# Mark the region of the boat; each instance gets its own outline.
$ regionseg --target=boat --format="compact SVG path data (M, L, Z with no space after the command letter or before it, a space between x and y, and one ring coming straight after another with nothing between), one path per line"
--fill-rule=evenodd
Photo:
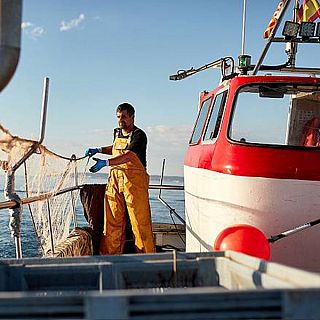
M319 234L319 204L320 170L318 165L320 157L319 141L320 97L320 68L296 67L297 44L319 43L319 22L316 37L314 32L305 33L303 27L307 25L315 27L315 23L303 22L301 26L296 22L287 21L281 37L275 37L276 31L291 1L280 1L284 8L278 15L277 23L264 48L256 64L251 64L251 57L245 54L239 55L237 68L232 57L225 57L197 68L182 70L170 77L171 80L181 80L210 68L221 68L221 81L218 87L210 91L201 92L199 100L199 110L184 162L186 230L186 252L202 252L214 250L217 238L229 229L236 226L244 232L247 225L255 227L264 234L270 244L272 261L316 272L320 272L320 257L317 253ZM264 59L274 42L286 44L287 61L280 65L263 65ZM302 228L311 221L314 228ZM283 233L291 230L290 236L285 237ZM225 244L225 248L232 249L232 245ZM276 238L271 236L283 234Z
M159 198L186 228L186 252L214 251L217 237L225 230L236 225L249 225L257 228L267 237L271 247L271 261L277 262L312 271L319 271L320 257L314 254L316 249L317 227L298 228L301 232L284 236L284 232L310 222L313 227L319 218L317 211L319 204L317 192L320 177L317 162L319 155L318 129L320 121L319 103L320 99L319 86L319 68L296 67L297 45L318 43L319 37L313 33L298 35L299 23L287 21L284 25L290 32L282 37L275 37L276 32L291 1L281 1L282 9L275 25L256 64L251 64L251 57L243 53L238 59L238 67L232 57L224 57L196 69L182 70L169 78L173 80L181 80L210 68L221 68L221 81L218 87L209 92L204 91L200 94L198 114L185 159L184 170L185 188L185 219L181 218L163 199ZM7 178L6 192L8 201L0 206L2 208L17 207L14 189L14 174L31 156L39 151L48 154L54 154L41 147L44 138L49 84L49 79L45 77L43 93L41 127L38 141L19 140L20 145L26 143L26 151L16 162ZM73 183L63 188L62 180L58 180L58 187L54 186L54 191L27 197L21 200L22 205L28 204L85 188L80 185L76 165L82 158L73 157L63 159L68 162L66 169L74 173ZM17 63L19 42L16 38L18 33L10 24L3 24L10 27L6 30L12 43L6 55L11 56L10 66L4 76L3 87L7 84L13 75ZM287 44L286 51L289 59L283 64L271 66L263 65L263 60L274 42ZM50 253L54 252L51 228L49 222L46 238L50 238ZM15 1L7 11L21 11L21 1ZM22 257L20 238L16 236L17 257ZM161 178L160 185L151 187L161 189L168 188L175 189L177 186L163 186ZM76 215L74 211L71 218L77 228ZM12 19L20 21L22 17L17 14ZM295 26L296 34L290 34ZM15 208L16 213L19 217L19 208ZM71 199L73 208L75 199Z
M104 195L105 186L94 186L101 191L92 193L92 186L82 184L76 164L87 159L66 158L68 165L60 174L50 190L32 195L33 190L27 190L27 197L21 199L15 192L15 172L32 157L39 155L61 157L48 151L42 144L44 138L49 78L44 81L41 127L39 141L19 140L19 146L25 144L25 150L8 171L6 162L0 164L7 171L5 191L7 200L0 203L0 209L9 209L13 236L16 244L16 259L1 259L0 318L21 319L224 319L318 319L320 315L318 304L320 293L320 275L313 271L319 271L320 258L317 254L317 226L319 201L317 194L320 178L317 162L320 152L318 145L320 80L315 75L320 73L319 68L300 68L295 66L295 50L297 43L318 43L319 39L312 34L274 36L291 1L283 0L277 22L257 63L252 66L250 56L243 54L239 57L237 68L232 57L224 57L204 66L183 71L171 76L171 80L180 80L203 70L217 67L221 69L221 82L215 90L202 92L199 101L199 111L184 162L185 185L177 189L185 191L185 220L161 196L161 190L178 188L162 183L163 169L160 183L149 187L160 190L159 199L181 223L153 225L160 252L153 254L126 254L118 256L98 256L95 240L102 228L90 206L83 206L89 224L89 228L77 228L76 214L72 210L79 190L83 197ZM20 223L22 207L33 203L46 203L47 222L40 221L41 228L46 230L46 256L42 258L22 258ZM70 234L61 236L58 246L54 244L56 215L52 213L53 199L66 194L70 197L67 222L73 221L75 227ZM263 60L272 42L289 42L288 60L285 64L274 66L263 66ZM245 248L236 249L231 245L246 243L245 247L259 248L263 239L271 248L271 257L248 254ZM1 12L21 12L21 0L0 1ZM3 88L13 75L15 67L14 63L0 82ZM21 15L15 14L11 22L16 26L21 24ZM306 77L287 75L294 72L311 74ZM257 241L248 230L263 235ZM72 187L65 183L67 175L73 182ZM280 130L270 133L280 123ZM238 237L228 242L230 234ZM260 70L268 74L257 75ZM184 232L187 241L184 248ZM219 246L219 239L225 246Z

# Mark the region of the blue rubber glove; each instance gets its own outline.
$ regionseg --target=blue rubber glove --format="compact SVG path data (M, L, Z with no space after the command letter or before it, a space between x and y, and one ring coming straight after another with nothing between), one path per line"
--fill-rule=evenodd
M94 155L99 152L101 151L97 148L87 148L85 151L85 156L89 156L90 157Z
M89 170L90 172L95 173L97 172L102 168L106 166L108 166L109 163L108 160L102 160L98 158L97 158L93 157L95 158L91 158L96 161L96 164L92 166Z

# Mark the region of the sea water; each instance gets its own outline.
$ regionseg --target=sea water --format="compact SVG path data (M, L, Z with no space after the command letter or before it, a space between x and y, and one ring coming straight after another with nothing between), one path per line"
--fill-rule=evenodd
M36 236L34 230L30 213L26 204L23 209L21 228L21 236L23 257L39 257L41 254ZM0 258L15 258L15 248L14 239L11 237L9 227L9 214L7 209L1 209L0 214ZM168 223L172 223L174 219L174 223L181 223L171 211L169 208L160 202L158 198L159 194L159 190L150 190L149 192L150 204L153 222ZM184 195L183 191L171 190L161 190L161 198L167 202L170 207L174 209L179 216L184 220ZM78 226L87 226L88 224L84 217L82 205L80 199L78 199L76 209ZM183 184L183 177L175 176L165 176L162 184L182 186ZM86 178L85 183L92 184L106 183L106 177L101 174L89 175ZM21 198L25 198L24 185L24 178L18 175L15 182L16 192ZM0 174L0 201L4 201L3 189L4 183L4 176ZM160 176L150 176L150 184L160 184Z

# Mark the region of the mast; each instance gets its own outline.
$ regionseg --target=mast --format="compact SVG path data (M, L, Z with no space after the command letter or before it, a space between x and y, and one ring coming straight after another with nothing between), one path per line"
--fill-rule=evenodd
M244 55L245 53L245 35L246 19L246 0L243 0L243 11L242 28L242 40L241 55Z

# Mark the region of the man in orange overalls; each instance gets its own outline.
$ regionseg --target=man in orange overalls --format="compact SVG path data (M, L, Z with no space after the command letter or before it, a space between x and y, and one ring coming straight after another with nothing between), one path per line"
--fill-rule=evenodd
M100 254L107 255L122 254L125 242L126 214L126 209L130 219L137 253L151 253L155 252L148 192L149 177L146 171L146 154L147 138L145 132L134 125L134 119L135 111L132 105L128 103L121 103L116 110L116 114L119 127L114 130L114 138L113 145L97 148L88 148L84 154L91 157L97 153L109 154L113 156L108 160L103 160L93 157L96 162L96 164L90 168L90 172L96 172L105 166L110 166L109 178L105 196L105 209L104 230L100 245Z

